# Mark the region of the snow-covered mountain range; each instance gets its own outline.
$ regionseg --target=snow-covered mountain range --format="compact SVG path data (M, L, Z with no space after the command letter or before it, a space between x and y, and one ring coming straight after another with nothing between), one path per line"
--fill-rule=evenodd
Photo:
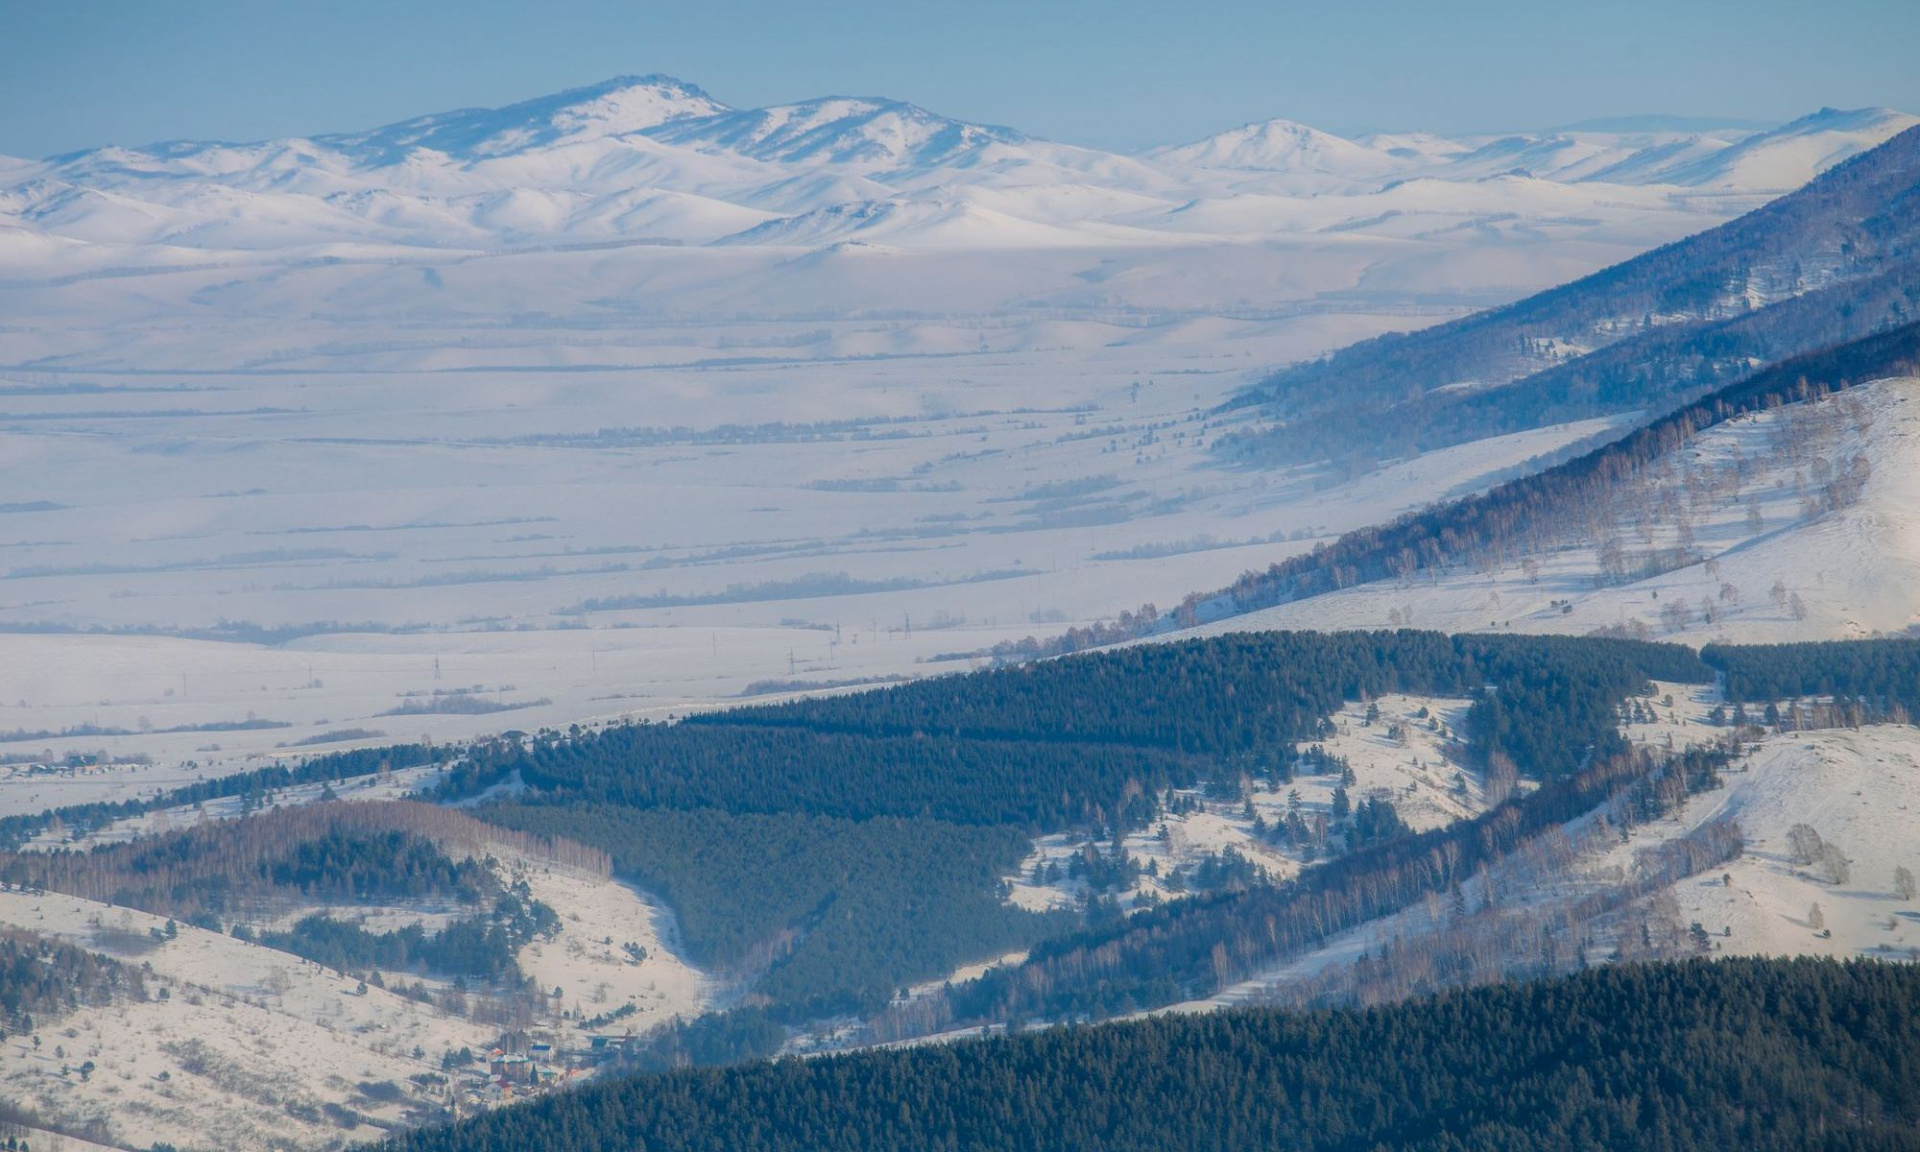
M1341 138L1281 119L1251 124L1199 141L1131 157L1046 141L1006 128L963 122L893 99L833 97L753 110L729 108L694 85L656 74L617 79L508 106L427 115L367 131L241 144L190 142L101 148L40 160L0 159L0 259L23 258L61 242L235 250L360 243L475 250L614 242L822 247L852 241L900 247L1065 247L1190 242L1198 236L1325 232L1480 214L1559 217L1622 194L1684 201L1777 195L1920 120L1888 109L1824 110L1776 128L1614 124L1494 138L1449 139L1421 134Z

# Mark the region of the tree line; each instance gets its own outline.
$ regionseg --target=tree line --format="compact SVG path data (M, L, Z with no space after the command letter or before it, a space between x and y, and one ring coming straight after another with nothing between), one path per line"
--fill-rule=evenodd
M638 724L491 747L449 775L447 795L472 794L514 770L541 793L571 802L743 813L796 812L856 819L923 816L953 823L1015 825L1037 832L1092 826L1140 827L1158 815L1158 797L1168 789L1241 774L1260 759L1291 760L1298 742L1320 738L1325 717L1346 702L1395 691L1479 697L1470 718L1476 755L1508 758L1523 771L1551 779L1620 749L1614 709L1650 679L1704 682L1712 674L1687 647L1595 638L1462 636L1403 630L1394 632L1281 632L1242 634L1081 655L1072 659L933 679L856 695L715 712L674 724Z
M341 751L313 757L293 764L276 764L171 788L152 797L71 805L35 813L0 817L0 849L15 850L57 822L75 836L83 836L90 830L161 809L191 806L233 797L254 797L250 808L262 806L269 794L298 785L336 781L441 762L451 754L446 747L423 743Z
M1852 705L1858 709L1856 722L1920 716L1920 640L1905 638L1881 638L1861 640L1759 645L1709 645L1702 649L1702 659L1722 676L1726 700L1742 709L1824 696L1843 706Z
M0 853L0 882L17 887L50 890L201 924L213 917L245 918L264 908L319 901L357 904L440 896L473 906L499 893L501 883L476 854L498 842L532 856L585 868L605 876L610 865L605 853L556 838L529 835L489 825L463 813L419 802L355 802L283 807L242 819L212 820L191 827L86 849ZM448 847L462 852L460 860L448 854Z
M0 1006L1 1040L9 1033L26 1035L81 1007L110 1005L119 999L145 1000L146 992L141 972L110 958L33 933L12 929L0 929Z
M1920 1149L1920 967L1859 961L1741 959L1605 967L1563 978L1475 988L1380 1008L1300 1013L1251 1008L1046 1031L985 1040L657 1074L601 1083L446 1127L408 1132L385 1145L392 1152L802 1152L1033 1148L1141 1152L1178 1148L1310 1150L1314 1152L1607 1149Z

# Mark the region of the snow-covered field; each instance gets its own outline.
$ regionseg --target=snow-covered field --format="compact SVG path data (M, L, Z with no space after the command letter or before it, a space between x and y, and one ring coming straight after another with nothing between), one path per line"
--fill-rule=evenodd
M1559 282L1725 220L1888 137L1913 119L1887 110L1826 111L1771 131L1574 131L1461 142L1403 135L1348 142L1278 121L1134 158L1069 147L887 101L825 100L774 109L733 110L689 85L634 77L501 110L448 113L369 132L249 145L180 144L0 163L0 167L0 763L81 755L225 767L331 748L682 711L757 692L959 670L983 647L1184 595L1604 430L1600 425L1551 429L1432 456L1344 486L1307 473L1223 471L1206 450L1236 419L1208 413L1262 371L1383 331L1416 327ZM124 793L156 778L119 772L32 784L33 804Z
M1630 717L1621 727L1622 734L1636 745L1671 751L1710 745L1723 740L1728 732L1727 727L1711 723L1711 710L1724 702L1719 687L1714 684L1690 684L1652 680L1652 694L1632 702L1642 709L1638 717Z
M743 376L744 401L722 401L716 416L817 420L864 413L862 428L819 437L775 431L753 443L600 444L593 430L695 418L693 401L666 415L631 380L600 376L493 391L456 378L388 377L381 386L247 381L247 400L291 410L277 416L85 417L86 407L175 404L170 397L39 399L69 415L0 432L0 465L9 493L61 507L0 515L9 563L0 577L0 617L17 630L0 637L0 756L56 758L79 752L225 765L368 743L463 737L637 713L654 716L786 687L963 670L990 645L1182 595L1425 500L1408 476L1458 490L1599 429L1580 424L1448 452L1328 491L1307 473L1246 474L1217 468L1205 451L1219 424L1205 413L1243 377L1204 352L1142 361L1127 351L932 362L689 370L716 390ZM33 789L80 800L92 778ZM587 442L487 443L533 432Z

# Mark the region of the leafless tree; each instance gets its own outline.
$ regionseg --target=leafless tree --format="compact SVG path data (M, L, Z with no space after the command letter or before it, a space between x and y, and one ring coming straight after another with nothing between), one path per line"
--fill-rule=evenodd
M1830 842L1822 846L1816 861L1819 873L1830 883L1837 886L1846 883L1850 877L1850 865L1847 858L1837 845Z
M1803 866L1811 864L1819 858L1825 847L1825 842L1818 832L1810 825L1805 823L1796 823L1787 831L1787 841L1791 860L1794 864Z

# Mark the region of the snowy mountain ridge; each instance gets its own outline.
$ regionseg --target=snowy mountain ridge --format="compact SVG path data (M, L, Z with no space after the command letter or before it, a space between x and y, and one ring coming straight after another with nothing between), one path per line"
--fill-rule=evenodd
M618 241L822 246L865 239L882 227L888 244L913 247L924 238L912 219L949 223L956 202L978 217L969 242L1013 249L1192 237L1196 220L1218 219L1221 238L1352 229L1407 209L1387 199L1408 180L1467 186L1511 176L1539 182L1515 212L1512 192L1496 195L1502 219L1561 219L1634 190L1688 212L1697 197L1774 195L1920 121L1889 109L1825 110L1776 128L1585 130L1458 140L1417 133L1346 139L1287 120L1259 121L1195 142L1130 156L1050 142L1014 130L947 117L906 102L878 97L829 97L755 109L732 108L691 83L657 74L621 77L493 109L471 108L420 116L369 130L245 143L174 141L139 147L109 146L35 161L0 159L0 227L94 244L262 251L352 241L443 249ZM1427 208L1454 224L1483 214L1472 191L1443 208ZM946 207L913 213L860 207L899 201ZM1597 186L1570 200L1549 187ZM943 225L926 242L952 243Z
M334 134L316 138L316 143L339 150L372 166L399 161L416 148L444 153L455 159L473 159L519 153L565 141L578 141L647 130L679 120L714 116L732 111L697 87L667 75L619 76L600 83L494 109L466 109L414 118L359 134Z

